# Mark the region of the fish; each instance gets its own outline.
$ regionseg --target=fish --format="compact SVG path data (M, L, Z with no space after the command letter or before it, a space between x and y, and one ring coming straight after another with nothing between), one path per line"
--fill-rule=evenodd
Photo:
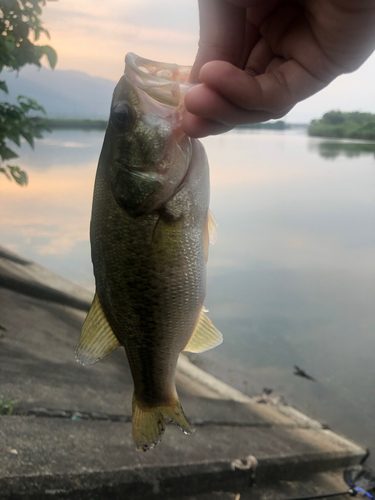
M83 326L75 352L77 361L84 365L94 364L120 346L125 348L134 383L132 432L136 450L145 451L159 444L166 427L166 421L175 421L185 433L190 433L191 429L180 403L175 384L175 372L181 351L202 352L221 344L223 337L208 316L203 304L206 293L206 266L209 243L215 242L217 224L209 209L209 165L203 145L197 140L186 136L181 127L185 96L191 85L188 80L191 67L152 61L128 52L125 59L125 71L113 93L110 115L96 174L90 229L91 252L96 286L93 302Z

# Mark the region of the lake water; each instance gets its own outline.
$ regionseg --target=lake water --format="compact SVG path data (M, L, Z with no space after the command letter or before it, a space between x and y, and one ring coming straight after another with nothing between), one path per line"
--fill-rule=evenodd
M218 241L210 250L206 307L210 308L210 316L225 337L222 346L195 358L194 362L250 395L260 393L263 387L269 387L299 409L367 447L375 449L375 144L325 140L307 137L303 131L240 131L204 140L211 167L211 208L218 222ZM0 176L0 244L78 283L93 289L88 233L94 175L104 132L92 131L57 131L38 142L34 152L24 144L19 162L27 171L30 179L28 188L22 188ZM313 382L293 375L293 365L297 365L317 379Z

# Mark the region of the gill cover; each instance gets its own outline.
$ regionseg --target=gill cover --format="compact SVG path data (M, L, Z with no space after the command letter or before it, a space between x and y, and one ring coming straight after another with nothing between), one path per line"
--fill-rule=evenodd
M106 138L109 143L111 189L118 204L133 217L152 212L171 199L181 184L188 170L192 152L191 140L182 132L181 121L184 110L183 99L191 84L187 83L190 67L151 61L129 53L126 57L125 72L115 89L112 102L110 118Z

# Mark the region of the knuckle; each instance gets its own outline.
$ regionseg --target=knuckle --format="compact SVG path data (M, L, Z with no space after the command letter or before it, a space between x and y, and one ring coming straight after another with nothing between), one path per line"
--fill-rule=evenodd
M283 72L276 70L273 74L275 80L277 92L274 96L274 99L271 101L272 111L276 113L282 113L291 106L292 100L292 96L290 87L288 82Z

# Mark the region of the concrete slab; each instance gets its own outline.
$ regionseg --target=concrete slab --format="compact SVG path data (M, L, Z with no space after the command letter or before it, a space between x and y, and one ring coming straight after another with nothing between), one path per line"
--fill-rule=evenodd
M0 287L0 320L7 330L0 340L0 366L1 374L0 393L3 397L19 401L15 411L22 413L35 409L98 413L131 417L131 401L133 389L133 383L128 363L123 349L119 349L96 365L84 368L74 360L74 350L86 313L52 302L42 301ZM188 360L181 359L180 370L177 380L177 386L185 411L193 423L209 422L256 424L266 426L274 423L291 427L301 424L273 409L255 403L237 391L232 394L230 386L225 386L226 393L219 390L223 384L209 375L205 381L205 373L190 364ZM195 378L199 370L199 379ZM231 402L226 400L232 396Z
M249 489L241 491L236 500L280 500L305 497L316 495L324 495L348 491L348 486L343 479L343 470L340 469L334 472L327 472L304 475L298 480L294 481L282 480L275 484L255 484ZM348 494L335 497L338 500L343 500L348 498ZM232 493L235 499L236 493Z
M108 413L131 414L131 397L133 385L126 357L122 350L115 351L110 357L91 367L84 368L75 361L74 350L86 313L54 303L35 299L0 287L0 312L1 324L7 329L0 341L0 393L5 397L19 400L22 408L39 406L49 408L85 411L103 411Z
M0 498L66 498L83 500L87 498L162 498L188 496L215 491L224 498L236 493L235 487L244 491L252 484L255 462L257 479L260 483L295 479L305 473L331 469L359 462L367 452L355 444L323 428L321 424L288 407L260 404L192 364L185 356L181 356L176 377L179 394L187 416L197 430L190 436L184 436L175 425L168 426L163 442L154 450L145 454L135 453L131 435L131 403L133 384L125 354L121 348L93 367L82 367L74 360L74 348L92 295L41 267L0 249L0 397L19 401L15 409L15 416L0 417Z
M0 428L0 489L3 495L15 494L20 485L30 494L34 490L36 495L41 485L48 490L80 491L85 499L86 490L117 484L117 488L124 495L133 491L134 496L157 493L178 494L182 484L186 481L186 492L195 493L198 485L201 491L208 488L221 489L228 483L239 488L251 483L249 468L243 465L250 454L257 458L257 477L262 483L272 470L273 478L292 480L302 473L321 471L355 463L363 456L363 450L357 446L357 451L343 442L333 442L324 430L300 429L298 433L293 430L277 427L266 429L258 427L218 426L200 426L191 436L184 436L176 426L170 425L163 439L163 443L151 453L139 453L134 450L131 435L131 424L78 420L18 417L0 417Z
M283 480L277 483L265 485L255 483L249 488L245 488L238 491L234 490L233 492L223 491L212 492L207 494L183 496L180 500L287 500L297 498L309 497L315 495L337 494L344 491L346 493L336 497L337 500L343 500L349 498L347 493L348 487L343 478L343 470L339 470L334 472L317 473L306 476L297 481L287 481Z

